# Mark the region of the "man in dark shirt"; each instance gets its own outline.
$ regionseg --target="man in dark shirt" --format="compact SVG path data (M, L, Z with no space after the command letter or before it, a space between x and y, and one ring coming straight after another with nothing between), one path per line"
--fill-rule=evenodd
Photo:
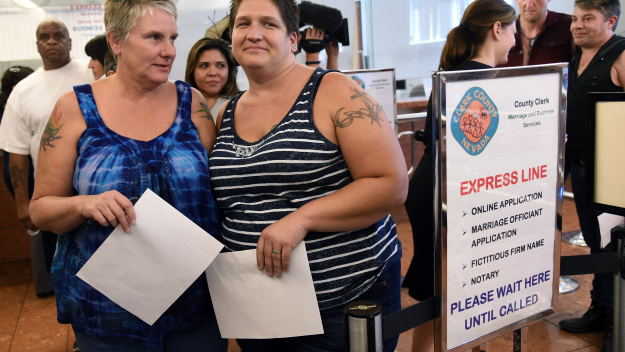
M585 186L586 180L585 174L586 150L587 108L586 104L588 92L622 92L625 81L625 39L613 34L620 15L620 0L576 0L571 25L571 30L575 44L581 49L573 55L570 62L569 73L567 128L568 140L566 144L566 163L570 172L577 213L584 238L592 253L602 253L600 230L596 213L585 208L586 192ZM595 274L591 294L592 302L588 311L580 318L561 320L560 327L565 330L578 333L605 330L605 337L603 351L613 351L612 311L613 303L613 278L609 274Z
M520 14L517 22L516 45L510 50L507 63L500 67L506 67L532 65L561 62L568 62L575 48L570 31L571 16L547 10L547 4L549 0L516 0Z

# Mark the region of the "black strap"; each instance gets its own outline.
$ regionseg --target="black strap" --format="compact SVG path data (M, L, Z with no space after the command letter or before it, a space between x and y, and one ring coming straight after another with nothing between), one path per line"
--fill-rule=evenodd
M416 304L396 312L383 316L382 320L383 340L386 340L427 322L433 319L440 317L440 313L441 303L440 296L435 296L427 299Z
M419 303L382 317L383 340L391 338L425 323L433 319L441 317L441 296L435 296L427 299ZM587 255L569 256L564 256L560 258L560 275L562 276L612 272L618 272L621 268L620 252L612 252L610 253L604 253Z
M623 37L619 37L611 43L606 47L599 51L599 53L593 57L593 59L589 63L587 67L588 67L596 61L600 60L606 55L611 52L612 49L618 45L622 44L625 40L625 38ZM580 53L579 57L581 58L581 50Z
M599 57L605 56L608 53L617 45L622 44L624 41L625 43L625 37L620 37L615 40L608 46L599 52Z
M576 275L611 272L616 272L620 270L620 253L616 252L612 252L610 253L603 253L586 255L570 256L565 256L561 257L560 266L560 276Z

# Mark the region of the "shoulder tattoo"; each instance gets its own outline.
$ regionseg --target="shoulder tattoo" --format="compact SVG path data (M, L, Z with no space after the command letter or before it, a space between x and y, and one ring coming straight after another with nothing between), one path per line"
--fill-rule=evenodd
M201 107L201 109L194 112L195 113L202 113L204 114L199 117L204 118L211 120L213 120L213 117L206 103L200 103Z
M58 103L54 109L50 118L48 121L44 130L40 144L40 149L43 149L44 152L47 152L47 148L55 148L54 142L57 140L62 138L59 132L63 125L59 123L62 115L58 110Z
M350 126L355 119L365 119L367 118L371 120L371 124L375 123L381 127L381 115L383 112L382 106L372 100L366 92L361 92L355 89L355 94L351 96L351 100L360 99L365 106L356 111L344 111L346 108L340 108L335 115L335 124L337 127L344 128Z

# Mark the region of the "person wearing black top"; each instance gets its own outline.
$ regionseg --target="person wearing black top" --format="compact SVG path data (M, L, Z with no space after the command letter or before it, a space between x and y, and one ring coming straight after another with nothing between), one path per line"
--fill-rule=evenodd
M515 45L516 23L515 9L502 0L477 0L467 7L460 24L449 32L440 60L439 70L471 70L491 68L507 63L509 50ZM409 191L405 205L413 231L414 247L414 256L402 286L408 287L410 296L421 301L434 295L434 235L434 165L433 136L438 135L434 132L432 100L431 95L428 103L424 139L425 149L424 154L409 183ZM415 328L413 336L413 351L434 351L434 322L430 322Z
M586 192L586 172L585 167L586 159L587 101L586 97L588 92L622 92L625 81L625 38L613 34L620 15L620 4L618 0L576 0L572 18L571 31L576 45L580 48L573 56L569 67L567 119L566 169L570 171L576 209L584 239L592 253L603 253L597 213L585 208ZM601 273L594 276L590 294L592 301L589 309L582 317L562 320L559 324L562 329L570 332L581 333L605 330L603 352L613 351L613 281L611 273Z

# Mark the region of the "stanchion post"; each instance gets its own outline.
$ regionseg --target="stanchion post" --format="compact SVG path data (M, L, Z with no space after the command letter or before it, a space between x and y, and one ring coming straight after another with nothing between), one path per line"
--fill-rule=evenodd
M383 352L382 321L382 306L376 303L365 301L360 301L348 304L345 310L345 320L347 343L347 351L354 352Z
M617 245L616 249L620 254L621 264L620 271L615 273L614 278L614 308L613 312L614 320L613 330L614 336L614 352L625 352L625 226L620 225L611 229L612 243Z
M528 330L527 326L522 328L518 329L513 332L513 351L516 352L528 352Z

